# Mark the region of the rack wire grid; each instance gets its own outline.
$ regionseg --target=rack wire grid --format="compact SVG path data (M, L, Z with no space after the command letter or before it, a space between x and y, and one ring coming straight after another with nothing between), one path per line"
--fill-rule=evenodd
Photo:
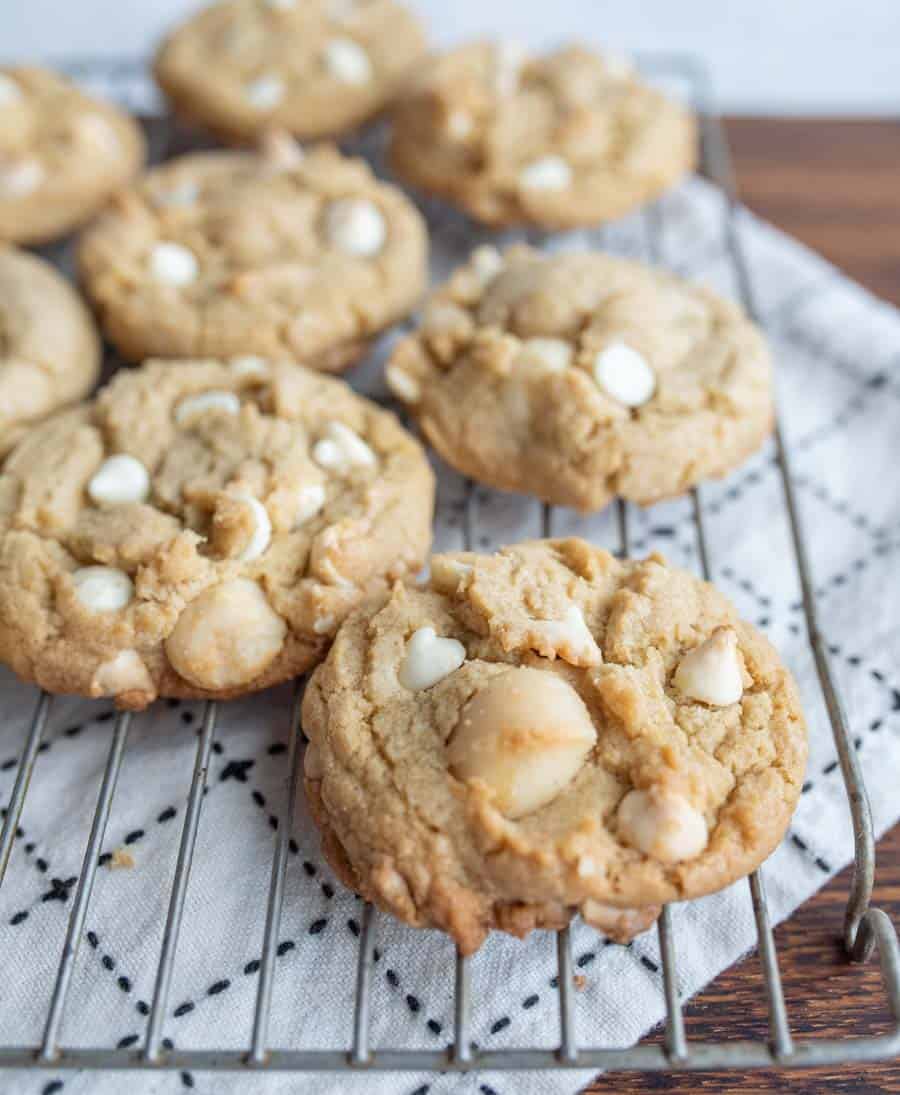
M556 933L560 1038L558 1048L475 1049L470 1037L473 990L472 958L456 957L453 1041L446 1050L372 1048L369 1037L372 975L377 928L373 907L365 906L359 939L351 1045L341 1051L271 1047L268 1036L289 842L297 787L302 734L299 722L299 685L293 703L284 793L275 837L251 1040L246 1050L178 1050L165 1047L162 1036L216 725L217 704L205 704L162 941L144 1044L120 1049L66 1048L60 1037L70 984L83 934L100 851L134 714L120 712L114 726L40 1044L0 1046L0 1067L111 1070L325 1071L594 1069L599 1070L698 1070L766 1067L797 1068L883 1059L900 1054L900 946L887 913L870 905L874 871L874 836L866 790L816 614L813 582L781 424L776 422L774 440L809 641L839 757L855 839L855 860L842 941L851 960L862 963L877 954L894 1026L887 1034L866 1037L801 1040L792 1037L761 871L749 875L748 890L754 914L768 1010L769 1040L688 1041L676 984L677 949L669 908L664 908L657 924L667 1013L664 1042L621 1049L580 1045L576 1036L572 953L568 928ZM724 129L713 109L706 70L692 56L653 55L638 58L640 69L652 79L680 81L687 86L701 125L703 172L722 189L727 249L744 305L753 318L760 319L736 216L736 186ZM0 834L0 885L5 875L31 776L52 709L53 697L44 693L38 696ZM66 65L72 75L112 86L131 105L146 105L140 89L140 66L135 63L86 61ZM700 571L707 580L712 572L701 489L692 490L691 499ZM619 500L616 514L620 552L629 554L629 505ZM467 548L475 542L473 484L468 484L463 532ZM659 211L651 207L645 214L651 259L658 259ZM553 511L543 506L543 533L552 531Z

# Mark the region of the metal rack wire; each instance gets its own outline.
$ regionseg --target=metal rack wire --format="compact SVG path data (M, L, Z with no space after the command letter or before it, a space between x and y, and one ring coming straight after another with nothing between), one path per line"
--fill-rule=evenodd
M456 956L453 1040L448 1050L372 1048L369 1037L377 916L370 905L364 909L360 931L351 1045L345 1049L294 1049L269 1046L269 1031L277 948L301 746L298 685L292 710L284 796L278 816L250 1046L241 1050L180 1050L166 1048L162 1037L216 726L216 703L205 704L144 1041L131 1049L68 1048L60 1042L60 1032L111 807L132 721L138 716L123 712L115 722L41 1041L36 1045L0 1046L0 1067L64 1069L294 1071L600 1069L691 1070L777 1066L794 1068L881 1059L900 1053L900 946L887 914L869 906L874 874L874 838L866 791L816 615L811 573L782 430L776 425L775 446L810 644L837 748L855 836L855 867L845 920L844 943L850 958L863 962L877 952L894 1026L885 1035L857 1038L798 1040L792 1037L761 871L748 877L768 1006L769 1040L688 1041L676 981L676 947L670 910L665 907L657 924L667 1016L664 1043L613 1049L579 1045L576 1034L572 951L568 928L556 933L560 1038L558 1048L476 1049L470 1038L474 974L472 959ZM713 112L704 70L688 57L641 57L642 68L656 76L676 76L688 82L702 124L703 170L723 190L723 214L728 252L745 306L756 317L754 290L735 217L736 193L728 149L721 125ZM0 835L0 885L5 874L33 769L51 713L52 697L42 693L37 699ZM691 499L701 574L708 579L712 570L702 492L695 488ZM616 509L619 547L624 555L629 551L629 507L620 501ZM650 257L659 260L660 228L657 211L645 214ZM467 547L474 542L473 488L469 483L464 522ZM543 532L552 534L554 513L544 506Z

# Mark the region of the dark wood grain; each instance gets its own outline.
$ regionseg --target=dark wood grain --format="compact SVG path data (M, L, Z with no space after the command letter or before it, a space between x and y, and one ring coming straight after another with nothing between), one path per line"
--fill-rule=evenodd
M743 201L758 213L805 242L883 298L900 304L900 123L887 121L819 121L748 118L727 121ZM846 870L775 931L792 1030L795 1036L856 1036L887 1031L889 1016L876 965L861 967L849 965L838 945L850 873ZM840 1093L900 1092L900 1063L892 1063L811 1071L642 1075L624 1072L599 1078L587 1091L620 1095L651 1091L700 1091L739 1095L753 1092ZM753 956L724 973L689 1005L684 1014L689 1039L738 1038L766 1039L767 1029L765 997L758 960ZM900 825L879 843L875 899L900 924ZM662 1035L656 1031L649 1039L658 1042Z

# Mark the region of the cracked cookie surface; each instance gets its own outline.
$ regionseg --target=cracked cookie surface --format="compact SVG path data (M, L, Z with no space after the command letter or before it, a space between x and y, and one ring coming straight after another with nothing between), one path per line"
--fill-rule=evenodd
M479 221L498 226L527 223L547 228L563 228L615 219L657 196L694 168L697 141L694 121L686 109L640 81L626 62L573 46L542 56L530 56L511 43L481 41L466 45L429 61L395 111L391 156L396 170L409 182L459 205Z
M80 275L108 336L126 358L255 355L290 359L324 371L339 371L360 357L373 336L411 310L426 284L427 236L421 216L397 188L378 182L363 161L345 158L328 146L305 152L284 134L271 134L259 152L209 152L184 156L153 170L113 205L83 237L79 252Z
M393 98L426 47L422 29L412 13L394 0L233 0L208 7L176 30L161 46L155 62L155 77L178 112L232 141L246 141L275 124L303 138L335 136L376 116Z
M145 156L144 138L136 123L116 107L87 95L55 72L35 67L0 67L0 240L33 244L49 241L74 229L93 216L117 189L126 184L140 168Z
M666 271L604 254L587 252L547 256L526 247L513 247L504 254L482 247L429 299L418 330L398 343L385 374L389 386L415 417L428 440L449 464L478 481L584 511L600 509L617 495L645 505L677 495L703 479L725 475L759 447L771 431L773 418L772 370L769 352L762 334L737 306Z
M231 362L157 362L119 373L94 401L63 412L34 428L9 456L0 475L0 660L50 691L114 697L119 706L141 708L159 695L228 698L294 677L320 660L342 618L365 598L419 568L430 541L434 481L424 453L392 415L353 393L344 383L292 365L241 357Z
M0 245L0 458L12 447L27 426L61 406L83 396L97 379L100 363L100 341L88 309L67 281L46 261L16 249Z
M467 953L477 948L492 927L524 935L535 926L559 927L578 909L586 919L612 929L627 937L653 920L655 904L707 894L751 871L778 845L800 793L806 754L806 731L794 682L772 647L715 588L653 556L642 562L622 561L577 539L527 542L486 557L467 553L433 556L430 581L420 588L396 584L388 595L350 615L328 655L311 679L304 699L305 789L330 862L350 887L412 925L441 928Z

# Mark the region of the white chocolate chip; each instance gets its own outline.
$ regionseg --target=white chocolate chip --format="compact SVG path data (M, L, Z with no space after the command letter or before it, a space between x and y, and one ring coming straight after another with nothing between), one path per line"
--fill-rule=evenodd
M154 200L157 205L168 207L187 207L195 204L199 196L200 191L197 183L189 179L185 179L154 195Z
M296 5L296 0L264 0L265 6L273 10L292 10Z
M675 672L673 680L676 687L685 697L718 707L724 707L739 702L743 694L743 680L735 630L729 627L718 627L709 638L683 656Z
M474 125L471 115L464 110L456 109L449 114L446 120L446 131L452 140L457 141L465 140L472 132Z
M406 643L405 652L398 669L398 680L403 687L413 691L429 688L457 670L466 661L466 650L462 643L455 639L437 636L433 627L423 627L416 630Z
M113 696L132 691L154 694L155 690L152 680L145 664L134 649L121 650L117 655L101 664L95 672L90 685L90 692L93 697Z
M272 608L256 581L238 578L208 588L187 604L165 642L166 654L177 673L200 689L218 690L246 685L260 675L278 655L282 648L287 630L283 620Z
M117 454L105 460L88 484L87 490L90 497L96 504L113 504L136 503L145 501L150 491L150 479L146 467L134 457L128 454Z
M618 808L618 834L621 840L649 857L664 863L673 863L694 858L704 850L708 841L708 831L704 817L683 795L658 788L646 790L631 789L622 799Z
M171 242L162 242L153 247L150 256L150 272L156 280L174 287L184 287L194 282L199 272L199 263L194 253L182 245Z
M637 935L649 929L656 921L660 911L658 905L632 909L625 909L608 905L589 898L579 905L580 914L585 922L603 933L610 939L623 944L628 942Z
M297 488L297 503L293 527L298 528L318 514L324 506L326 495L325 488L320 484L308 484Z
M329 241L345 253L363 257L373 256L381 250L387 237L387 226L382 213L374 203L367 199L345 198L331 203L328 207L325 219L326 230Z
M247 377L262 381L269 377L270 369L268 362L264 358L254 355L246 355L233 358L229 361L229 367L232 373L241 377Z
M385 372L386 383L391 392L405 403L415 404L421 399L421 387L418 381L395 365L388 365Z
M174 417L177 424L181 426L187 425L196 418L208 413L223 413L233 415L239 414L240 408L240 400L234 392L213 390L186 397L177 404L174 411Z
M656 379L654 371L643 356L625 343L620 341L611 344L597 354L594 361L594 376L597 383L611 398L627 407L633 408L641 406L651 399L656 389Z
M498 249L491 245L483 245L476 248L472 253L470 263L479 281L483 287L488 285L503 269L505 264L502 256Z
M335 625L335 617L329 614L316 619L313 624L313 630L315 634L327 634L331 632Z
M432 557L431 564L431 577L434 585L443 592L457 592L463 584L474 572L473 566L448 556L437 555Z
M323 54L325 65L329 73L341 83L359 86L368 83L372 77L372 64L366 51L353 39L343 37L330 39L325 45Z
M283 80L275 74L263 74L252 81L245 87L246 97L251 106L262 111L272 110L283 100L285 93L285 86Z
M25 159L6 163L0 162L0 197L17 198L23 198L37 190L44 182L46 175L45 170L41 163L33 159Z
M574 688L557 674L533 668L515 668L494 677L467 703L448 745L447 760L455 776L464 781L479 781L491 788L495 805L506 816L516 820L550 803L577 774L596 741L596 731L587 708Z
M126 606L133 598L133 584L129 576L120 569L106 566L88 566L74 571L72 578L76 595L81 604L90 611L96 613L116 611Z
M21 88L17 82L4 74L0 73L0 107L7 106L22 100L23 96Z
M512 95L518 90L521 71L528 57L528 51L522 42L511 40L496 43L494 49L494 88L497 94L504 97Z
M520 352L520 359L531 364L535 364L548 371L555 372L562 372L571 364L574 354L574 350L570 343L562 339L550 337L533 337L525 341Z
M536 647L539 653L545 656L558 656L571 664L579 666L590 666L602 663L602 654L592 634L588 628L581 610L577 604L570 604L561 620L539 621L532 625L537 640Z
M557 191L567 189L572 183L572 169L566 160L557 155L548 155L532 162L524 167L519 174L519 184L526 189L533 190Z
M342 423L335 421L327 423L323 437L314 446L312 455L316 463L327 470L345 473L354 467L374 467L377 462L374 452L354 431Z
M239 555L238 560L242 562L252 561L260 557L266 550L271 542L272 530L271 522L266 507L257 499L248 493L242 492L234 495L237 499L246 504L251 513L253 524L253 530L247 544Z

